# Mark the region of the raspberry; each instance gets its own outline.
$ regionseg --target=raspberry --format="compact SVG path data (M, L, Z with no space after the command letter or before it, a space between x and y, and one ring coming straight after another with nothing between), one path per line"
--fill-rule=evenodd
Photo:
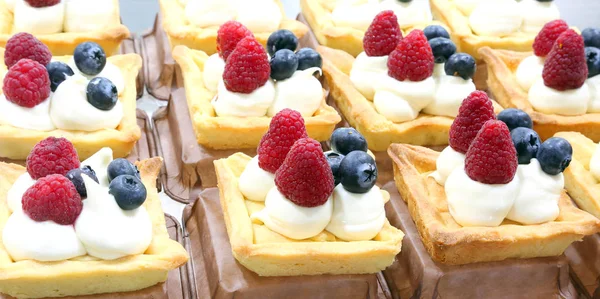
M239 42L246 37L252 37L253 35L251 31L247 29L244 25L236 21L229 21L221 25L217 33L217 50L222 58L226 61L229 56L234 50Z
M40 7L46 7L55 5L61 2L59 1L61 0L25 0L30 6L39 8Z
M286 108L275 115L270 122L269 130L262 138L259 144L257 152L259 159L259 167L274 174L283 163L291 147L298 139L308 137L305 127L304 120L299 112Z
M4 60L7 67L10 68L21 59L27 58L36 61L45 66L51 61L52 55L48 47L32 35L28 33L22 32L14 35L7 41L4 56Z
M33 179L37 179L54 174L66 175L71 169L79 168L80 164L77 152L71 142L64 138L48 137L34 146L26 160L26 167L28 172Z
M506 184L513 180L516 173L518 164L517 153L512 141L508 128L504 122L497 120L489 120L483 126L475 138L466 154L465 167L465 171L470 178L476 181L486 184Z
M463 101L459 109L459 113L453 122L450 129L449 136L449 145L455 150L461 153L466 153L471 143L483 125L486 121L496 119L494 112L492 103L485 92L481 91L474 91Z
M545 57L551 50L558 36L569 28L566 22L562 20L558 19L545 24L541 30L536 37L533 44L533 50L535 55L541 57Z
M414 81L422 81L431 76L434 68L434 57L431 48L425 35L422 30L412 30L405 38L400 40L395 50L390 54L387 66L389 76L401 81L407 80Z
M82 202L80 196L72 182L64 176L57 174L53 174L40 179L23 194L22 201L22 206L24 211L32 220L40 222L50 220L62 225L70 225L74 224L82 209Z
M2 89L8 101L20 106L30 108L34 107L49 97L50 93L50 81L48 73L43 65L30 59L22 59L10 68L4 77Z
M279 191L283 195L288 199L297 205L304 207L315 207L324 204L332 193L334 188L334 180L332 172L320 145L317 141L310 138L302 138L295 142L288 154L284 162L275 174L275 183Z
M229 91L243 93L247 94L252 92L265 84L269 79L271 70L269 60L265 50L253 37L247 37L238 43L236 47L227 60L223 74L223 78L225 86Z
M558 37L552 49L546 58L544 65L543 74L544 84L549 87L561 91L580 88L585 82L588 75L588 71L584 46L584 42L582 37L572 29L568 29Z
M399 26L396 16L392 10L387 10L381 12L376 16L366 32L363 41L363 45L365 52L368 56L385 56L390 54L395 49L402 37L402 33Z

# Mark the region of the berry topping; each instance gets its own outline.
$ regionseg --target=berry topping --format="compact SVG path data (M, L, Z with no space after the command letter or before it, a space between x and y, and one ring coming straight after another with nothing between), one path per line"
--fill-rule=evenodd
M308 138L303 138L296 141L290 150L284 162L275 174L275 183L280 193L297 205L304 207L314 207L319 206L325 203L331 195L334 188L334 180L332 171L318 141Z
M97 183L99 183L98 179L94 170L89 166L85 166L82 168L76 168L69 171L65 176L72 182L82 199L87 198L87 192L84 181L82 175L86 175Z
M308 137L304 123L304 120L299 112L291 109L286 108L277 113L271 120L268 132L262 138L259 144L257 152L259 159L259 167L264 170L273 173L277 171L284 161L292 145L299 139Z
M70 76L74 76L74 73L70 66L62 62L56 61L49 63L46 67L47 71L49 75L51 91L55 92L58 86Z
M65 175L71 170L80 167L80 162L76 151L72 143L68 140L64 138L48 137L35 145L29 154L26 160L26 167L28 172L33 179L37 179L54 174Z
M464 53L455 53L449 57L444 66L445 73L450 76L456 76L461 77L466 80L474 77L476 69L476 64L475 60L471 55Z
M558 36L569 28L566 22L559 19L550 22L544 25L544 26L538 34L535 39L533 45L533 50L535 55L540 57L544 57L549 54Z
M84 74L91 76L96 76L102 71L106 64L106 55L104 51L100 45L94 42L85 42L80 44L75 48L74 55L74 59L76 67Z
M449 39L441 37L437 37L429 40L429 44L432 50L433 55L436 63L445 63L452 55L456 53L456 47L454 43Z
M412 30L410 34L399 42L396 48L389 56L388 63L388 75L400 81L408 80L413 81L422 81L431 76L434 68L434 58L431 49L425 36L421 30Z
M50 94L50 79L45 67L38 62L28 59L22 59L10 68L4 77L2 89L7 100L22 107L32 108L47 99Z
M133 210L141 206L146 201L147 190L143 184L136 176L128 175L120 175L111 181L109 187L109 193L114 196L116 202L122 210Z
M110 182L117 177L123 175L129 175L133 176L140 177L137 167L126 159L122 158L117 158L110 162L107 168L107 174L109 182Z
M334 177L334 181L335 185L339 184L341 180L341 177L339 171L339 167L341 162L344 158L345 156L341 154L331 151L329 151L324 153L326 157L328 163L332 171L332 173Z
M600 49L593 47L586 47L585 49L586 61L588 69L588 78L590 78L600 74Z
M456 151L462 153L466 153L471 143L485 122L496 119L494 112L492 103L485 92L481 91L474 91L463 101L459 109L459 113L451 125L449 135L449 145Z
M508 127L511 131L517 127L532 128L533 126L532 120L528 114L522 110L514 108L507 108L499 113L497 116L497 119L504 122Z
M443 27L439 25L429 25L423 29L423 33L427 38L429 40L439 37L450 39L450 36L447 30Z
M287 49L293 52L297 49L298 45L298 38L294 34L294 33L288 30L284 29L280 29L272 33L269 37L267 41L267 50L270 56L272 56L278 51L282 49Z
M509 130L505 123L497 120L488 120L482 127L473 141L466 154L465 165L465 171L470 178L476 181L486 184L506 184L512 181L517 171L518 163L516 150L512 142Z
M540 138L538 134L533 130L529 128L521 127L517 127L510 133L513 144L516 149L518 157L518 164L529 164L531 159L536 157L537 152L541 144Z
M293 51L287 49L283 49L276 52L274 56L271 59L270 63L271 73L271 77L275 80L284 80L291 77L297 69L299 64L298 59L296 55Z
M301 48L296 54L298 61L298 70L305 70L314 67L322 68L322 58L318 52L311 48Z
M332 134L330 140L330 145L332 150L343 155L346 155L351 152L357 150L367 152L367 142L363 136L355 129L351 127L343 127L335 130Z
M591 47L600 48L600 28L587 28L582 31L582 36L584 40L584 43L586 47Z
M246 37L254 37L251 31L247 29L244 25L236 21L229 21L221 25L217 33L217 50L221 57L226 61L230 54L235 50L236 46L240 41Z
M50 220L62 225L70 225L74 224L82 209L83 205L80 196L72 182L63 175L53 174L39 179L23 194L22 203L23 210L32 220L41 222Z
M270 74L270 66L267 54L262 46L252 37L247 37L240 41L235 49L227 59L223 75L224 84L229 91L249 94L250 93L262 86L269 80Z
M107 111L111 110L117 103L118 99L118 92L116 87L109 79L101 77L96 77L88 82L86 91L87 101L93 106L100 110Z
M582 37L572 29L568 29L558 37L552 49L548 55L544 64L543 73L544 84L549 87L561 91L580 88L584 84L588 74L584 45Z
M30 6L38 8L42 7L46 7L53 6L59 3L60 3L61 0L25 0Z
M378 13L368 28L363 39L363 45L365 53L370 57L377 56L387 56L395 49L402 37L402 33L401 33L397 18L393 11L388 10Z
M343 188L352 193L366 193L375 185L378 175L378 173L375 161L369 154L363 151L352 151L341 161L339 168L339 174Z
M543 142L538 150L536 157L540 163L542 170L549 175L555 175L564 171L569 165L572 159L573 150L572 147L568 141L559 137L552 137Z
M51 61L52 55L48 47L32 35L28 33L22 32L14 35L7 41L4 54L4 60L7 67L10 68L20 60L27 58L36 61L45 66Z

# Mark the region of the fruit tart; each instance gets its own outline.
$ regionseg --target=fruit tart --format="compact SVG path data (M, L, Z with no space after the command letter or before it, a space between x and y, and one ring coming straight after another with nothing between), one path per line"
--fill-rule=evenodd
M26 168L15 164L0 163L0 230L2 237L0 248L0 292L18 298L31 298L54 297L133 291L149 287L165 280L168 271L176 268L188 261L187 253L181 245L169 238L155 184L162 162L160 158L153 158L137 162L135 166L123 158L113 159L111 148L103 148L89 158L81 162L73 145L65 138L48 137L34 146L26 161Z
M118 55L107 58L103 48L94 42L85 42L78 45L72 56L52 56L46 46L29 33L18 33L9 40L5 49L0 48L0 53L5 58L0 64L0 77L2 78L0 98L0 145L0 157L23 160L36 143L49 136L62 136L67 138L75 145L80 157L86 158L104 147L111 147L116 157L123 157L127 155L140 137L141 132L136 122L136 76L141 67L141 57L135 54Z
M27 32L34 35L47 45L52 54L59 56L72 54L78 44L83 42L91 41L101 45L109 56L117 54L119 46L123 40L129 37L129 30L120 21L119 0L105 0L95 1L92 8L88 0L0 0L0 47L4 47L12 35L21 32Z
M593 39L600 37L599 30L583 30L587 33L583 36L571 29L561 19L546 24L533 43L533 53L522 53L484 48L479 51L488 66L488 86L496 101L506 108L511 107L521 109L531 115L536 130L544 140L561 131L571 131L580 132L596 142L600 141L600 92L600 76L596 76L600 71L600 51L593 44Z
M289 30L299 37L305 36L309 29L303 24L295 20L286 18L281 0L259 0L249 1L227 0L160 0L160 11L162 15L162 25L167 35L172 48L181 45L204 52L210 55L219 51L215 46L218 39L218 27L229 21L234 20L245 25L255 36L261 44L266 45L267 40L273 32L283 29Z
M450 145L440 153L420 146L393 144L388 151L394 162L395 182L402 197L406 202L427 250L434 260L446 264L463 264L488 261L498 261L510 258L528 258L560 255L573 242L600 231L600 221L574 205L564 189L564 177L562 173L571 159L571 145L563 138L551 138L542 143L537 133L531 129L531 121L524 111L504 111L496 117L493 111L491 102L482 92L481 96L465 99L448 135Z
M384 203L389 200L389 194L376 186L377 168L374 159L363 148L354 150L344 155L336 153L342 159L334 160L326 157L319 142L308 137L301 114L291 109L284 109L272 118L268 133L262 138L257 155L253 158L241 153L214 162L217 175L221 203L234 257L248 269L262 276L279 276L333 274L354 274L375 273L389 266L400 249L403 233L390 225L385 216Z
M322 57L313 49L303 48L295 52L298 45L298 38L289 30L278 30L270 36L266 50L245 26L235 21L228 21L219 28L217 47L220 53L209 56L204 52L192 50L184 46L177 46L173 52L173 56L181 68L186 92L186 96L195 133L199 144L212 149L235 149L256 147L267 129L271 117L284 108L290 108L299 111L305 120L309 136L320 141L326 140L340 119L336 111L325 103L326 92L314 74L321 74Z

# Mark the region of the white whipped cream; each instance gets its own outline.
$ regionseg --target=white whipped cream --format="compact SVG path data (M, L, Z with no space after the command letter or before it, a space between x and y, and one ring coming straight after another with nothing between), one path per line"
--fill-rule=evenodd
M104 187L108 188L109 184L107 169L108 165L112 162L113 158L113 153L112 149L108 147L104 147L94 154L85 160L80 163L81 167L86 166L90 166L95 172L99 184Z
M238 184L241 193L250 200L257 201L265 201L267 194L275 185L274 179L275 175L259 167L258 155L255 155L246 166L239 179Z
M453 1L455 4L464 15L469 16L477 6L483 0L455 0Z
M436 171L430 174L440 185L444 185L448 177L456 168L460 167L464 167L465 159L465 154L455 151L451 146L447 146L440 154L436 160Z
M519 192L511 209L506 218L524 224L537 224L555 220L559 214L559 210L558 203L564 187L564 177L562 173L555 175L547 175L541 168L539 161L533 158L528 165L519 165L516 174L519 178L520 183Z
M542 2L535 0L521 0L519 4L523 17L523 23L520 31L532 33L538 33L543 27L547 23L554 20L560 19L560 14L559 10L554 1L546 2Z
M586 114L591 97L589 87L585 83L579 88L571 90L560 91L546 86L543 79L539 78L533 85L529 91L528 96L529 101L535 110L548 114L573 115L581 115Z
M185 16L189 23L196 26L203 27L219 26L224 23L230 20L234 20L237 16L237 12L235 4L236 1L230 0L189 0L184 10Z
M218 96L214 98L211 102L218 116L236 116L238 117L265 116L275 97L275 87L273 82L269 80L262 86L248 94L233 92L229 91L225 86L224 82L221 78L218 85Z
M369 0L365 3L359 3L356 1L340 1L332 12L331 16L334 24L339 27L349 27L363 31L366 31L375 17L381 10L381 8L377 0Z
M388 60L388 56L370 57L364 51L355 58L350 74L350 79L355 87L359 91L369 100L373 100L375 93L375 86L381 82L387 76L388 70L387 64Z
M116 8L113 0L95 0L92 8L90 0L64 0L61 2L65 2L64 29L65 32L85 32L101 30L113 24L115 20L113 16L116 14L117 6Z
M442 77L443 77L447 76L445 72L445 63L435 63L434 68L433 74L432 75L436 80Z
M53 94L51 93L48 99L31 108L20 106L7 100L4 94L0 95L0 124L10 125L15 127L40 131L50 131L56 128L49 115Z
M36 180L32 179L28 172L26 172L21 175L16 180L8 191L7 194L7 200L8 206L10 211L14 213L22 210L22 198L24 194L29 188L35 184Z
M596 76L587 79L585 83L589 86L590 92L590 101L588 107L588 113L596 113L600 112L600 75L596 75Z
M13 32L27 32L35 35L38 34L49 34L58 33L63 31L63 23L65 11L65 1L62 1L55 5L46 7L33 7L23 0L14 0L14 11Z
M189 0L186 5L184 12L187 20L190 24L201 27L211 27L218 26L230 20L236 20L245 25L251 32L272 32L279 29L283 16L280 8L276 2L271 0L256 0L252 1L238 0Z
M205 87L211 92L216 93L218 89L219 82L223 76L225 65L225 61L220 57L218 53L209 56L204 65L203 75L203 79Z
M544 65L544 58L532 55L521 61L516 71L516 77L517 81L521 88L528 92L534 83L539 80L542 76Z
M477 35L492 36L505 36L518 31L523 23L523 17L518 3L514 0L489 0L485 1L481 1L475 8L470 15L469 20L472 29Z
M89 76L81 72L77 67L75 63L74 58L71 58L67 64L69 65L75 74L74 76L80 75L85 77L86 79L90 80L96 77L102 77L110 80L114 84L118 91L118 94L120 94L124 91L125 85L125 81L122 73L120 69L115 65L108 61L106 62L105 66L100 73L95 76Z
M343 188L342 184L338 184L333 193L333 213L331 218L331 222L327 225L326 230L332 233L338 238L348 241L363 241L373 239L381 230L386 220L383 197L379 187L374 186L366 193L361 194L357 193L352 193Z
M393 10L397 18L400 26L406 26L418 24L429 24L432 20L432 15L428 5L428 0L413 0L409 2L401 2L397 0L383 0L380 5L380 11L387 10Z
M469 96L476 88L471 78L467 80L457 76L450 76L446 75L438 78L433 99L431 103L423 109L423 112L434 115L456 117L463 100Z
M590 160L589 169L590 171L596 179L600 181L600 144L596 146L596 149Z
M323 100L323 93L322 86L319 80L312 75L316 72L321 73L321 69L316 67L303 70L297 71L288 79L277 81L275 84L275 99L267 111L267 116L272 116L284 109L289 108L298 111L304 117L311 117L319 108Z
M256 212L251 215L251 219L261 221L271 230L289 238L298 240L310 238L315 236L323 231L331 220L333 207L331 196L323 205L315 207L302 207L295 204L286 198L278 191L277 187L273 187L267 195L265 202L265 207L263 210Z
M378 112L392 122L403 122L412 120L416 118L421 110L432 102L435 91L435 82L432 76L422 81L414 82L408 80L404 81L400 81L388 76L386 76L376 87L376 92L373 101L375 107Z

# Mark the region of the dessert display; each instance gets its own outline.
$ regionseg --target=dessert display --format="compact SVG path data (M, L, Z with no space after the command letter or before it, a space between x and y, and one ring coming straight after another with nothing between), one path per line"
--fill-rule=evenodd
M488 86L496 101L506 108L511 107L523 110L531 116L535 129L543 139L547 139L562 131L580 132L596 142L600 140L600 135L596 129L600 124L598 97L597 91L600 68L599 50L593 42L600 34L598 30L586 29L583 36L572 30L563 20L556 20L546 24L537 36L533 45L533 53L521 53L483 48L479 51L488 66Z
M12 35L21 32L27 32L34 35L47 45L52 54L59 56L72 54L78 44L87 41L95 42L100 45L109 56L117 54L120 43L129 36L129 31L120 21L119 0L106 0L96 1L92 9L87 0L1 0L0 5L0 13L2 17L0 23L0 47L4 47Z
M17 33L9 40L5 49L0 49L4 58L0 75L3 81L0 97L0 142L7 145L0 148L0 156L12 159L25 159L33 146L46 137L59 135L69 138L82 158L86 158L104 147L111 147L116 157L124 157L129 153L141 134L136 122L136 95L135 80L141 65L141 58L135 54L120 55L108 57L101 46L93 42L85 42L78 45L72 56L52 56L47 46L28 33Z
M48 137L34 146L26 161L26 168L15 164L1 163L0 195L2 215L0 222L2 237L0 268L0 292L20 298L56 297L132 291L148 287L166 280L168 270L177 268L187 261L187 254L181 245L169 238L155 184L162 162L160 158L153 158L133 164L122 158L114 159L110 148L106 147L80 163L75 147L65 138Z
M375 185L377 178L377 169L374 159L367 153L365 139L353 130L336 131L332 137L333 151L324 153L318 141L308 137L300 112L286 108L273 117L268 131L261 140L255 158L240 153L215 161L221 205L234 257L245 267L261 276L278 276L375 273L389 266L400 249L403 233L390 225L385 216L384 205L389 199L389 194Z

